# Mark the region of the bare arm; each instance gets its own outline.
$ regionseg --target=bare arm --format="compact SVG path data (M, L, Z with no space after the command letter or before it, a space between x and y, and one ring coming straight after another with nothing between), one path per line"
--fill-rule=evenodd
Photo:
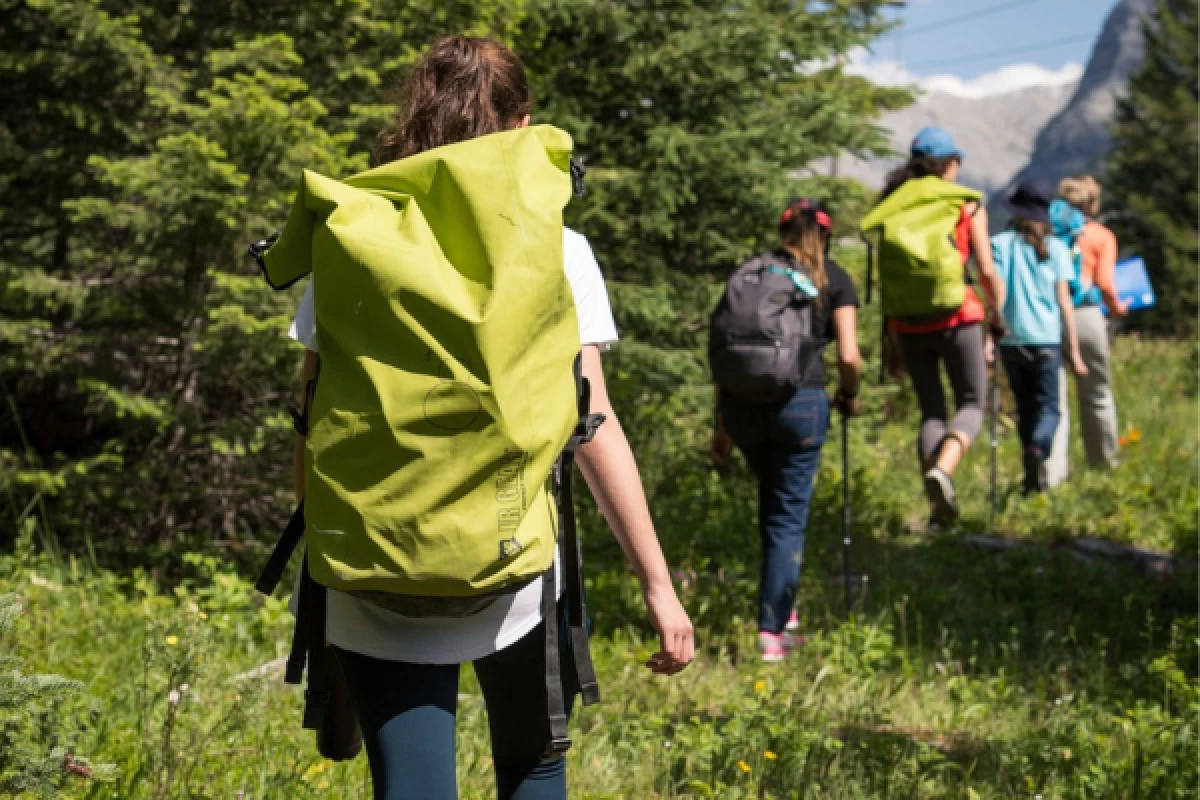
M1056 293L1062 313L1065 335L1063 343L1064 352L1063 357L1067 360L1075 374L1081 377L1086 375L1088 371L1080 352L1076 331L1071 294L1067 281L1059 281L1056 285Z
M305 475L304 460L306 440L304 436L298 435L295 441L293 457L293 482L295 494L298 502L304 500L305 490ZM303 374L298 408L306 414L307 392L308 383L316 378L319 364L319 357L317 353L306 349L302 370Z
M593 441L581 448L577 457L581 471L600 509L631 564L641 584L651 620L661 637L662 651L652 658L649 666L657 672L672 674L684 668L694 657L693 627L675 592L650 514L635 459L608 397L601 365L599 348L586 345L583 349L583 373L591 385L591 411L606 416Z
M1095 285L1100 289L1105 303L1111 312L1123 316L1128 313L1128 303L1122 302L1115 290L1115 268L1118 252L1118 246L1115 236L1108 230L1104 228L1102 240L1098 246L1096 255L1097 259L1094 276Z
M857 310L853 305L836 308L833 313L833 320L836 339L839 385L848 395L858 395L862 368L861 354L858 347L856 324Z
M978 265L983 289L989 306L997 317L1002 317L1005 295L1005 288L994 265L991 242L988 230L988 218L986 208L979 207L971 218L970 233L971 249Z

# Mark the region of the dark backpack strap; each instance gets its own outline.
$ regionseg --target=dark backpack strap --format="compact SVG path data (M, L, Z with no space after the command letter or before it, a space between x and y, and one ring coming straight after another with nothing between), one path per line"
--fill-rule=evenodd
M584 704L589 705L599 701L598 683L589 648L581 552L573 503L574 454L581 445L591 440L605 416L590 413L590 384L582 375L582 356L576 358L574 369L577 390L579 421L552 473L559 519L558 547L566 584L567 626L573 664ZM542 615L546 632L546 684L550 733L546 757L561 757L572 745L568 733L562 677L555 570L552 565L543 578Z
M873 291L873 277L875 269L875 244L867 234L862 234L861 237L867 249L866 282L865 301L866 305L871 303Z
M555 570L553 564L544 575L541 608L545 633L545 681L550 738L544 756L549 759L560 758L569 750L571 743L569 736L564 687L563 686L558 624Z
M598 684L588 642L586 604L582 568L582 558L573 499L574 456L579 447L591 441L599 427L605 420L604 415L590 413L590 383L582 374L582 356L575 362L575 375L577 390L579 421L559 461L557 473L558 483L559 539L566 587L568 624L573 659L584 705L591 705L599 701Z
M324 651L326 647L327 589L313 580L309 571L306 556L302 574L302 601L306 594L308 599L306 613L297 618L296 629L306 629L305 641L307 652L307 683L302 725L305 729L320 730L324 722L325 714L331 695L330 678Z
M590 653L587 627L586 603L582 572L582 557L573 504L573 476L574 468L573 451L569 449L560 461L560 500L559 505L562 563L566 585L567 617L573 659L584 705L590 705L599 701L598 682Z
M279 585L288 564L303 536L305 528L304 504L302 500L293 513L280 538L271 553L255 585L255 589L265 595L271 595Z

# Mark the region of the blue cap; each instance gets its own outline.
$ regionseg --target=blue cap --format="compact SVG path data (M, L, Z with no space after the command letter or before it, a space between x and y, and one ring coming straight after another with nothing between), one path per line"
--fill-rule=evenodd
M922 129L913 140L910 146L910 155L939 158L954 156L961 160L965 159L963 152L957 148L951 135L943 129L936 127L930 126Z

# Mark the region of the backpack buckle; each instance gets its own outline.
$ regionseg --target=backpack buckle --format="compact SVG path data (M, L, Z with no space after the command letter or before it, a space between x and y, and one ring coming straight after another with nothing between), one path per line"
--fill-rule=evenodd
M557 760L563 758L572 746L572 742L569 736L551 736L550 740L542 757L547 760Z
M572 157L570 160L570 175L574 194L578 197L583 197L586 193L586 187L584 183L584 177L586 173L586 167L581 160Z
M257 262L259 266L265 270L265 266L263 262L263 257L270 248L277 242L280 237L280 233L276 232L266 238L253 243L247 247L247 253Z

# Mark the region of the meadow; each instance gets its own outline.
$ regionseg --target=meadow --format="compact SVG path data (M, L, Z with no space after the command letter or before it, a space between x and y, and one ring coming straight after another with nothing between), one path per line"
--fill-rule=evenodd
M699 434L652 499L664 543L696 625L701 656L673 681L652 677L640 664L654 649L635 583L590 507L584 513L590 601L604 702L575 714L569 766L573 795L582 798L1192 798L1197 784L1196 399L1196 347L1123 335L1115 346L1124 447L1118 472L1077 471L1070 483L1047 497L1025 498L1018 492L1019 451L1010 416L1001 417L1001 506L995 540L985 540L989 448L977 445L959 474L965 516L955 529L928 533L912 451L912 398L897 385L869 386L867 414L850 425L856 584L854 606L845 609L841 579L841 476L839 426L831 431L818 484L800 601L807 641L785 664L766 667L755 658L753 617L757 554L749 478L741 466L724 476L706 465ZM37 707L24 733L40 746L62 745L114 766L111 783L72 778L59 795L66 798L368 798L366 760L336 765L319 758L309 734L299 730L300 692L282 684L273 662L285 653L291 622L282 599L255 596L247 574L210 555L188 555L188 578L177 585L144 570L121 576L76 557L57 557L33 540L32 526L15 553L0 560L0 590L21 597L26 610L7 643L31 671L57 673L83 681L82 694ZM493 791L482 701L467 669L460 694L459 779L463 798L489 798ZM1095 553L1076 546L1083 539L1134 546L1160 559Z

